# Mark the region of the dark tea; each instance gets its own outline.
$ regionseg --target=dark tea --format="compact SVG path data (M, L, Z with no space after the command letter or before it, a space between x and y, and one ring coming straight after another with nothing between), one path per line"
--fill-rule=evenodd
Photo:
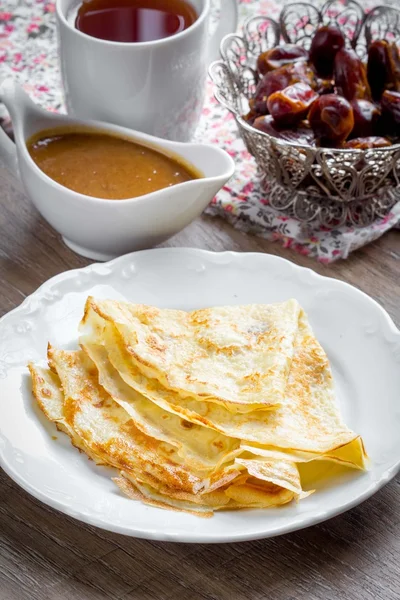
M158 40L172 36L190 27L197 19L196 9L186 0L85 0L79 8L75 23L77 29L90 36L104 40L129 43L136 42L145 42Z

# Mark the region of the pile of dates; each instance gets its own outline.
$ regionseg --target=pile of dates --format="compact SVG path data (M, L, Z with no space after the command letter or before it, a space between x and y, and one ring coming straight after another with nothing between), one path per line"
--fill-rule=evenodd
M365 66L354 50L346 48L345 39L341 31L333 26L323 26L316 31L309 51L297 45L287 44L277 46L261 54L256 62L259 80L254 96L249 100L250 112L244 117L254 128L292 143L334 148L370 149L390 146L400 140L400 58L397 44L383 40L373 41L368 50L368 60Z

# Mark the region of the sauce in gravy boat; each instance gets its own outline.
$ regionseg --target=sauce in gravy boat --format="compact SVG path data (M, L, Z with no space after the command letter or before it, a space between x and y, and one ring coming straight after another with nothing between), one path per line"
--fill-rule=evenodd
M180 231L202 212L215 195L234 173L234 162L226 152L214 146L203 144L174 142L161 139L125 128L95 121L86 121L48 112L36 106L19 86L9 79L0 84L0 99L8 109L13 121L15 144L0 129L0 158L14 177L20 178L26 192L43 217L61 234L65 243L77 253L95 260L107 260L131 251L155 246ZM95 197L66 187L47 175L38 165L39 161L33 159L27 147L47 132L52 134L72 132L90 135L94 134L132 142L175 162L192 175L181 182L133 198L113 199ZM91 166L88 158L87 167L89 172Z

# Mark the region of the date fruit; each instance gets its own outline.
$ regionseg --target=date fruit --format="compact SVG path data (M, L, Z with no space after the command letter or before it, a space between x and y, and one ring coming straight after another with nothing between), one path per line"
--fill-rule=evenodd
M319 97L313 104L309 113L309 122L316 136L319 140L321 146L340 146L347 138L353 129L354 125L354 120L353 109L350 103L343 97L333 94L327 94Z
M280 91L276 92L269 97L267 104L269 112L279 126L292 126L302 120L306 117L311 106L319 96L309 85L300 82L292 85Z
M386 40L376 40L369 46L368 56L367 75L370 86L373 99L379 101L385 89L392 91L400 91L400 60L398 47L395 43L391 43Z
M259 82L257 86L251 107L253 111L260 115L268 114L267 100L275 92L280 91L293 84L301 82L308 83L312 81L314 76L312 70L306 65L302 63L296 63L296 64L283 67L267 73Z
M336 85L339 91L347 100L351 101L355 99L360 99L371 100L371 94L367 76L366 68L354 50L343 49L336 54L334 65L334 77Z
M352 101L352 105L354 117L354 127L350 135L355 138L375 136L378 132L381 114L380 109L370 101L357 99Z
M338 51L345 47L345 39L342 33L337 27L331 26L323 26L317 30L312 40L310 51L310 58L311 62L314 66L317 73L321 78L328 79L332 77L335 57Z
M383 117L388 126L392 125L396 129L390 133L398 135L400 124L400 93L386 90L382 96L381 102Z
M362 150L378 148L388 147L393 144L386 138L378 136L370 136L368 137L363 137L355 138L346 142L343 147L349 149L362 149Z
M307 122L302 122L294 129L279 127L271 115L265 115L257 118L254 122L253 127L258 130L280 139L293 143L301 145L306 145L315 146L315 138L314 133Z
M306 61L308 58L308 53L305 48L292 44L282 44L262 53L258 58L257 63L257 69L261 75L265 75L266 73L286 65L295 63L299 61Z

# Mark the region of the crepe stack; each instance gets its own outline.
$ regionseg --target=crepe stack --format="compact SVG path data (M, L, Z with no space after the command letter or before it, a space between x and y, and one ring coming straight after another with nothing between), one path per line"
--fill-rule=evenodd
M34 395L45 415L70 437L73 444L96 462L118 469L120 475L113 480L127 496L155 506L190 512L202 516L211 516L216 509L265 508L284 504L307 496L312 490L302 490L300 471L301 464L324 460L335 461L352 468L364 469L366 456L361 438L343 424L336 402L333 380L327 356L313 335L305 313L294 299L280 304L220 307L186 312L88 297L80 327L80 350L70 352L48 346L48 368L30 365Z

